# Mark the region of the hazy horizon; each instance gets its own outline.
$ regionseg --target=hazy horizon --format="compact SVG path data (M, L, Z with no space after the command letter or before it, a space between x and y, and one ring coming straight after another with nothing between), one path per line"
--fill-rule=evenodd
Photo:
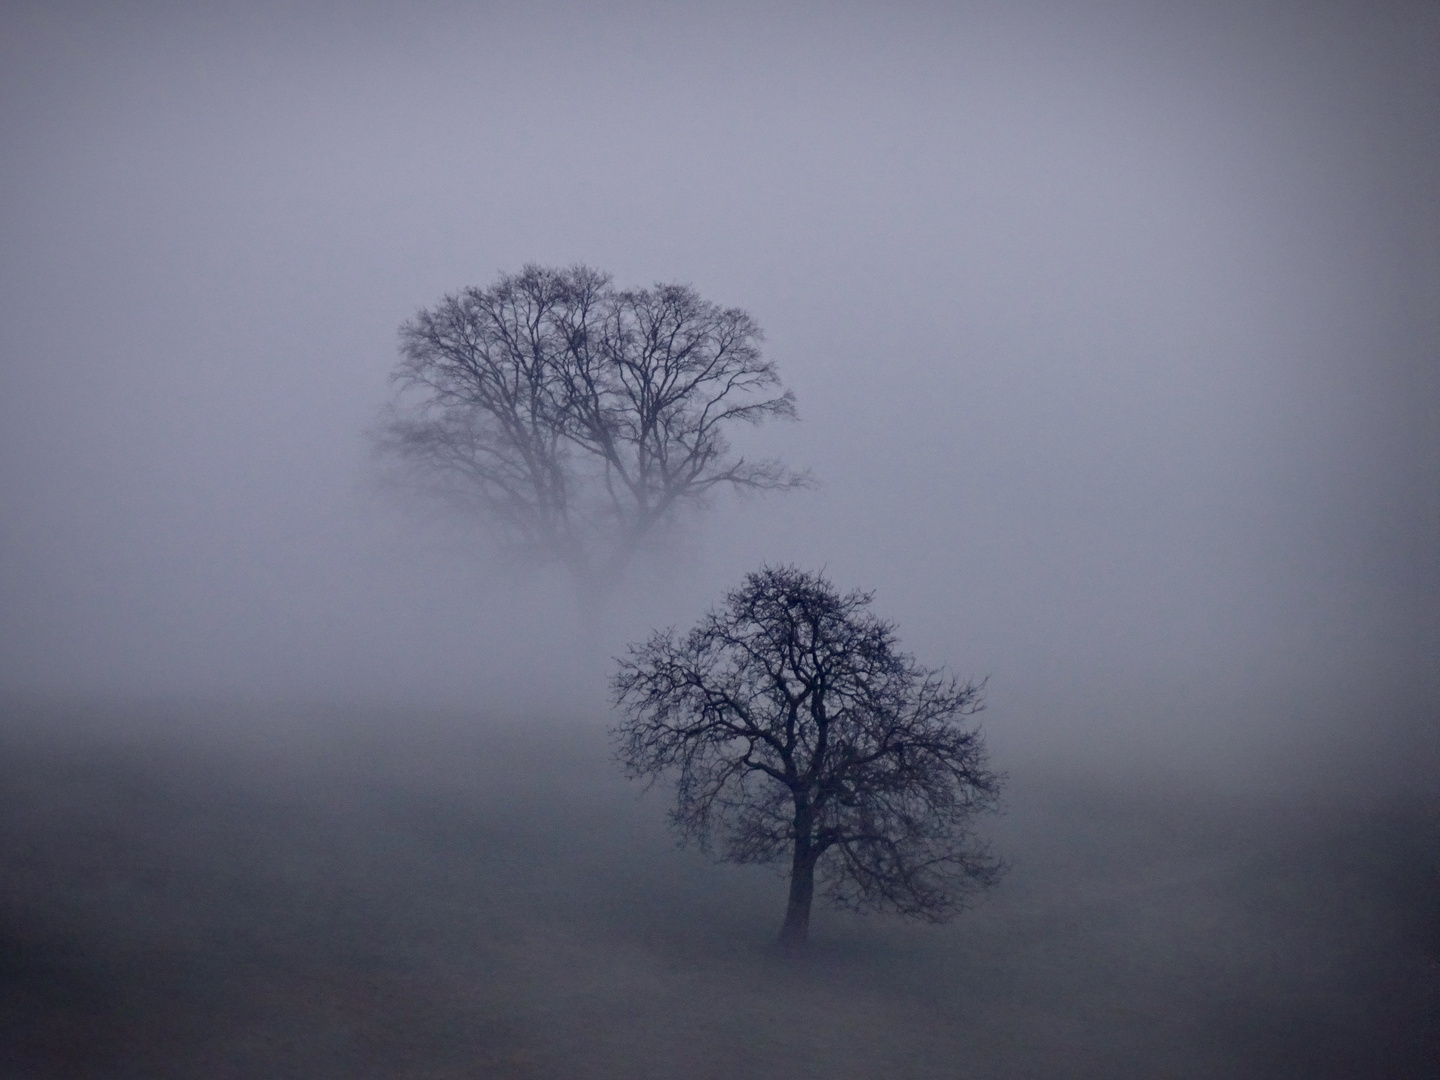
M1199 769L1209 760L1317 758L1423 785L1434 762L1440 611L1440 146L1440 15L1428 4L716 5L121 5L11 4L4 15L0 481L8 510L0 545L0 693L47 699L233 698L396 703L604 716L605 658L654 625L687 624L762 561L824 567L840 587L867 587L921 661L992 679L987 723L999 741ZM375 490L365 434L387 394L398 325L421 307L528 262L596 265L627 285L676 280L756 316L802 419L740 437L818 475L819 490L743 503L721 498L664 565L639 565L600 631L579 630L565 586L496 563L462 527L430 523Z

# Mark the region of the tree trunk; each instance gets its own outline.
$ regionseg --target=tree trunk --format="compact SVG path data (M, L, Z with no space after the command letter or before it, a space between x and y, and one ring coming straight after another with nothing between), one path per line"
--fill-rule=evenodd
M807 839L797 841L793 859L786 916L780 934L780 944L787 953L796 955L802 952L808 936L809 921L814 889L814 874L816 858Z

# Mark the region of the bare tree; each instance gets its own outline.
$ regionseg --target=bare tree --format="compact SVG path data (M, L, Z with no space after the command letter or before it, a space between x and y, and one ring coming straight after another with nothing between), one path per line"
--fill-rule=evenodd
M411 478L445 498L475 510L509 548L569 567L584 585L611 581L647 535L718 488L782 491L809 484L809 477L772 460L750 461L732 454L726 430L736 424L795 418L794 396L782 387L774 366L760 355L761 330L746 312L706 302L690 287L666 284L639 290L616 290L607 275L581 265L559 270L531 265L485 289L469 288L421 311L400 328L402 360L394 376L398 389L388 417L377 433L380 449L410 468Z
M975 814L996 808L1003 777L991 771L980 731L966 720L982 708L982 686L922 667L898 649L893 626L868 612L872 594L857 591L841 596L825 578L787 566L756 571L683 638L668 630L631 649L613 681L614 700L627 716L614 730L618 758L632 779L675 775L676 801L670 817L680 836L709 850L718 839L721 858L740 863L789 862L789 898L780 941L793 952L805 943L816 882L833 902L857 910L888 910L929 921L942 922L960 911L976 889L994 884L1004 867L970 829Z

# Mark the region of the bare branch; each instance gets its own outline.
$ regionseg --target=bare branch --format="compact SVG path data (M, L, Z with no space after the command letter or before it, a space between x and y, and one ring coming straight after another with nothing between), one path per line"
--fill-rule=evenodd
M835 903L858 909L885 909L936 922L952 917L975 891L996 882L1004 867L969 831L974 815L996 808L1003 777L991 770L979 730L967 721L983 707L983 686L919 666L897 648L894 628L869 613L870 593L839 595L824 578L785 567L757 571L682 639L667 631L630 650L613 681L614 700L626 717L613 731L617 757L631 778L674 776L676 799L670 818L682 837L709 847L718 840L722 857L739 863L791 859L791 909L785 925L792 941L802 939L815 880Z
M396 393L389 415L374 434L377 450L400 465L415 486L475 511L507 546L541 560L562 562L582 577L620 569L646 537L685 507L700 507L713 490L786 491L813 486L813 477L770 459L752 462L732 454L725 430L737 425L796 419L794 399L760 351L761 330L746 312L709 303L687 286L664 284L641 290L615 290L609 276L581 265L560 269L531 265L485 289L469 288L419 312L400 328L401 361L394 374Z

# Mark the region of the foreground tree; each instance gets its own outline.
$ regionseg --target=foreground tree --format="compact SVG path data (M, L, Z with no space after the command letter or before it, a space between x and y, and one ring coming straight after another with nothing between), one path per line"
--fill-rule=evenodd
M783 490L806 485L809 477L772 460L750 461L732 454L726 432L734 425L795 418L794 399L760 351L761 330L745 311L711 304L685 285L658 285L651 289L616 290L609 276L581 265L559 270L531 265L485 289L469 288L420 313L400 328L402 360L394 376L398 391L387 420L376 433L380 449L408 468L412 480L450 501L474 509L510 549L567 567L590 588L613 580L646 536L717 489Z
M676 802L670 818L681 836L708 849L718 840L720 857L745 864L789 860L789 898L780 941L791 952L804 946L816 884L831 901L855 910L889 910L936 923L954 916L976 890L995 883L1004 867L971 832L974 815L996 807L1003 777L991 770L980 731L966 720L982 708L981 686L924 668L898 649L893 626L870 614L871 593L838 594L826 578L786 567L757 571L682 639L667 631L632 649L613 681L614 700L626 717L614 730L618 758L631 778L676 777Z

